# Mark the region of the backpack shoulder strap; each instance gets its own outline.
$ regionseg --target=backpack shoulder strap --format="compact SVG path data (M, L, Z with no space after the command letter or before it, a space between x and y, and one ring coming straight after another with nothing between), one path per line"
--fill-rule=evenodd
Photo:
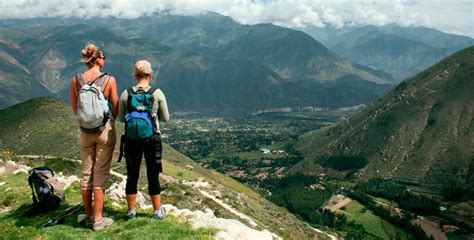
M93 80L88 83L90 85L95 84L93 83L97 83L98 86L101 86L103 83L103 79L105 80L107 80L103 77L109 74L105 72L103 73L99 76Z
M110 96L108 95L106 91L109 80L111 77L111 75L107 73L103 73L101 78L97 81L97 85L101 88L101 90L103 93L104 96L108 101Z
M78 74L76 76L76 85L79 87L77 88L78 90L82 88L86 83L82 76L82 73Z
M148 90L146 93L148 94L153 95L154 93L157 89L158 88L152 87L149 89Z
M131 104L132 94L136 93L136 91L132 88L134 87L131 87L126 90L128 95L127 100L127 109L128 113L131 113L133 110Z
M111 75L108 75L105 82L105 86L103 87L104 91L106 89L108 84L111 77Z
M36 190L33 185L32 181L32 177L31 174L28 178L28 182L30 187L32 191L32 197L34 204L37 204L39 202L38 197L36 191Z
M131 87L127 89L128 96L130 97L130 95L136 93L136 92L133 87Z
M93 81L96 81L97 85L102 87L105 84L103 83L108 83L109 77L110 79L110 74L109 74L105 72L102 74L95 80Z
M153 95L154 93L157 89L158 88L152 87L146 92L146 93L150 95L151 97L151 102L152 100L151 104L152 104L151 108L148 112L148 113L150 117L153 121L154 123L155 119L153 112L153 105L155 101L155 99ZM156 132L156 128L155 124L151 124L153 125L154 132Z

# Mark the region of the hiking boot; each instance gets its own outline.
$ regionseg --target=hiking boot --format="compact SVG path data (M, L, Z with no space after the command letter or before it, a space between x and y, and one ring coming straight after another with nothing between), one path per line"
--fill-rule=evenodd
M163 220L164 216L165 216L165 212L163 208L158 209L160 210L155 210L152 217L153 220Z
M134 210L132 211L128 210L126 214L126 219L128 220L132 220L136 218L136 211Z
M101 220L97 221L92 225L92 229L95 231L103 230L103 229L108 227L114 223L114 220L111 218L107 217L103 217Z
M80 224L85 224L87 226L92 226L94 222L94 219L90 218L88 219L86 218L86 214L79 214L77 218L77 223Z

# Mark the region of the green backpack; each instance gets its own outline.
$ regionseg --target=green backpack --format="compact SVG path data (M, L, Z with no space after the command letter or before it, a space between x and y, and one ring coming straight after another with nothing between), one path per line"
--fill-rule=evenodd
M125 136L129 139L136 140L140 140L151 139L153 135L156 130L153 123L154 119L152 116L152 112L154 100L153 94L157 89L152 87L147 91L140 89L136 91L132 88L127 89L128 94L127 105L127 113L125 116Z

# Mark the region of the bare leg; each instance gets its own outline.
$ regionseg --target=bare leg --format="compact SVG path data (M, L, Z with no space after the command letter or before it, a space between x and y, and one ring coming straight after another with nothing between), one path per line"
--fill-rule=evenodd
M158 195L152 195L150 196L151 198L154 210L159 210L161 207L161 199L160 194L156 194Z
M130 210L130 211L135 209L135 206L137 194L127 194L127 198L128 210Z
M103 189L94 189L94 220L97 221L101 219L102 219L103 215L104 199L105 194L105 190Z
M86 219L90 219L90 218L92 211L92 190L82 190L82 198L85 211L86 217Z

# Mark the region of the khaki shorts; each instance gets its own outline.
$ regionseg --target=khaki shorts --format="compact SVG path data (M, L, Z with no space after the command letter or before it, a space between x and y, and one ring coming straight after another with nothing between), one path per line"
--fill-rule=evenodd
M113 153L115 147L116 139L115 122L108 121L104 129L101 133L85 133L81 132L80 137L80 155L82 162L82 174L80 182L80 186L82 190L103 189L107 189L107 182L109 175Z

